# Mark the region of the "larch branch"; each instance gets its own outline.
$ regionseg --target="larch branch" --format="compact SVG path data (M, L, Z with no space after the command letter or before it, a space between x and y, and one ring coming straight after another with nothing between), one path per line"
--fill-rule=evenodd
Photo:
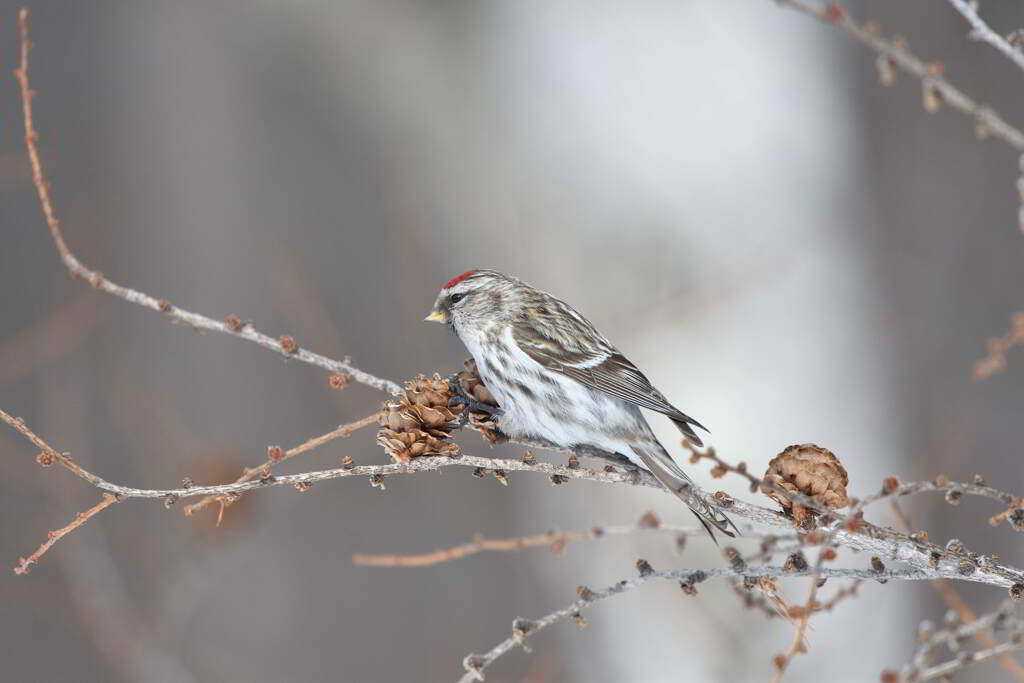
M899 673L889 670L882 673L883 683L909 683L941 678L946 681L954 673L972 664L997 657L1001 658L1024 648L1021 632L1024 627L1024 621L1017 614L1016 604L1009 600L1004 602L995 610L969 622L957 624L956 614L946 618L946 628L936 629L930 621L921 622L918 631L919 645L911 661ZM985 631L1008 632L1007 642L999 643L971 652L964 649L963 644L969 639ZM941 649L948 649L953 659L937 665L932 664L935 653Z
M972 39L985 42L1000 52L1024 71L1024 52L1010 43L1007 39L992 29L981 17L978 11L977 3L964 0L949 0L950 4L961 14L973 29L969 35Z
M463 662L466 673L459 679L459 683L470 683L484 680L483 671L503 655L523 644L533 634L558 622L573 618L582 623L582 611L597 602L628 591L655 580L673 580L688 588L687 594L698 584L710 578L745 577L760 578L779 578L808 576L817 573L820 577L895 580L925 580L930 578L927 573L913 568L876 572L872 569L832 568L794 570L779 566L742 567L744 568L722 567L697 570L687 569L648 572L634 578L620 581L600 591L594 591L582 586L577 591L579 598L567 606L535 620L517 619L513 621L512 635L502 641L483 654L469 654Z
M488 458L470 455L421 457L406 463L344 466L340 468L287 475L272 475L256 480L209 486L192 485L169 489L142 489L111 483L84 469L65 455L58 452L28 428L23 421L0 410L0 419L8 423L40 449L43 457L59 463L100 490L126 498L162 499L168 507L185 497L232 496L256 489L289 484L303 490L318 482L347 477L368 477L375 486L381 485L387 476L434 471L449 467L471 467L482 472L497 470L508 472L521 471L557 475L564 481L581 480L664 489L651 475L643 472L598 471L540 462ZM1005 587L1024 585L1024 571L1000 563L991 557L968 553L962 549L943 548L858 519L846 518L834 512L823 511L835 520L828 532L836 544L890 558L911 565L930 578L946 578L971 581ZM729 497L721 492L711 495L695 489L707 501L749 521L793 531L793 522L778 512ZM940 485L911 483L895 490L907 492L898 495L941 489ZM950 481L946 486L968 493L979 487Z
M681 537L704 536L707 532L700 527L674 525L661 523L652 513L648 513L635 524L596 526L586 531L557 532L552 531L542 534L501 539L490 539L478 534L470 542L424 554L354 554L352 560L355 565L382 567L420 567L452 561L486 551L508 552L546 545L557 554L562 553L568 543L638 533L660 533ZM765 538L769 535L752 532L744 532L744 538ZM796 535L771 535L772 540L785 540Z
M118 496L105 492L100 502L87 510L77 514L74 520L62 528L49 532L46 541L39 546L28 558L20 558L14 572L19 575L28 574L31 565L37 563L44 554L64 536L83 525L90 519L103 510L119 501Z
M336 439L346 437L361 428L377 422L377 414L375 413L355 422L339 426L334 430L308 440L299 445L285 451L275 446L268 448L269 454L268 458L262 465L246 469L243 473L234 483L241 483L269 477L271 473L271 468L277 464L302 453L307 452ZM191 515L212 503L219 500L222 506L226 504L224 498L210 495L197 502L184 507L184 514Z
M156 298L138 290L116 284L97 271L86 267L75 255L66 243L59 220L53 208L50 185L46 179L37 146L39 136L34 126L32 100L35 94L30 85L29 76L29 56L32 45L29 37L28 10L24 8L19 11L19 26L21 39L19 67L13 72L20 86L24 124L24 136L33 178L46 224L62 261L72 276L83 279L95 288L130 302L161 313L174 321L186 324L196 330L214 331L250 341L284 356L348 376L354 380L382 391L393 393L401 389L396 383L361 370L344 360L338 361L302 348L289 336L283 336L276 339L258 331L250 324L231 314L222 322L174 305L168 301Z
M931 91L944 103L974 120L977 127L1002 141L1019 153L1024 153L1024 133L1009 123L991 108L976 102L943 76L941 65L936 63L927 63L913 54L902 41L882 37L876 25L856 23L839 3L821 4L808 0L779 0L779 4L789 7L837 27L862 44L876 53L891 67L895 67L919 80L925 89Z

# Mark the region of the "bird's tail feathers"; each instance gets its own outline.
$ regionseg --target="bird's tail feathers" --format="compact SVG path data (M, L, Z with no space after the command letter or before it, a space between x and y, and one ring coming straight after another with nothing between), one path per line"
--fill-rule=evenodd
M705 427L688 416L683 416L687 419L680 419L670 418L675 425L686 438L699 448L703 446L702 440L695 431L694 426L706 431L708 431Z
M735 537L739 532L734 523L718 509L713 507L694 492L695 484L661 447L652 448L634 447L633 451L649 471L665 486L686 504L708 532L712 539L717 543L713 528L730 537Z

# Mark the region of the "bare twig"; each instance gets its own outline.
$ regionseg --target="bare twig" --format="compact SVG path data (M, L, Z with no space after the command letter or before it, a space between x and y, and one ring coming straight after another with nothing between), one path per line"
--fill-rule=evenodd
M408 463L357 466L287 475L271 476L257 480L209 486L184 486L173 489L140 489L111 483L77 465L67 456L59 453L28 428L23 421L0 410L0 417L44 452L39 458L59 463L97 488L127 498L162 499L167 506L185 497L210 496L232 496L256 489L289 484L304 489L317 482L346 477L368 477L378 486L386 476L438 470L453 466L470 467L480 470L526 471L558 476L565 480L581 480L664 489L652 476L644 472L594 471L578 467L560 466L548 463L486 458L471 455L420 457ZM993 558L936 546L860 520L839 517L830 533L835 543L856 550L866 551L909 564L928 578L950 578L1006 587L1024 583L1024 571L1001 564ZM775 511L717 494L713 496L695 489L710 504L728 509L731 514L765 525L792 530L792 521ZM905 484L908 490L937 490L937 485L929 483L927 487L918 489L915 484ZM949 487L959 487L967 494L972 485L949 482Z
M781 681L787 666L796 655L806 650L803 645L810 615L814 612L818 587L819 571L825 562L835 559L836 555L832 549L837 535L841 529L852 524L861 524L860 517L866 507L880 500L889 499L909 529L909 524L897 503L895 498L925 492L944 492L950 502L958 502L969 487L972 495L990 498L1010 505L1020 500L1009 494L985 485L980 478L970 485L954 483L944 476L939 476L933 481L903 483L893 477L887 478L879 491L858 501L846 515L844 524L834 526L820 543L824 547L819 553L810 584L808 597L799 617L797 628L790 646L785 653L777 656L774 661L776 668L774 683ZM964 571L975 572L977 558L969 553L953 548L954 554ZM942 555L937 546L929 544L931 556L935 562ZM927 544L926 538L902 536L914 544ZM739 468L740 473L750 478L743 468ZM733 467L728 471L738 471Z
M14 568L14 572L19 575L28 574L31 565L37 563L42 556L55 544L67 534L83 525L91 518L106 508L120 501L119 497L113 494L105 493L100 502L87 510L77 514L74 520L62 528L49 532L46 541L39 546L28 558L19 558L18 565Z
M1006 121L989 106L977 103L943 76L942 64L936 62L926 63L909 51L904 41L880 37L877 25L856 23L838 3L822 5L810 0L779 0L780 4L788 6L839 28L859 42L878 54L879 66L884 85L891 82L894 67L921 80L926 110L934 111L942 102L974 120L976 133L981 137L996 137L1020 154L1019 163L1021 170L1017 183L1020 206L1018 221L1020 229L1024 232L1024 133ZM989 356L975 364L973 371L975 379L984 379L1006 367L1005 352L1024 340L1024 330L1016 319L1024 315L1016 315L1013 329L1006 334L990 341ZM1021 52L985 25L970 2L963 0L949 0L974 26L972 35L993 45L1024 69L1024 57Z
M843 527L836 525L828 534L822 543L824 547L819 551L817 559L811 575L807 598L803 608L797 618L797 623L790 645L784 653L774 658L775 672L773 678L773 683L777 683L782 680L789 665L795 656L806 651L806 634L810 617L815 610L817 593L820 579L823 575L824 563L837 557L833 548L835 537ZM856 519L866 506L873 501L871 497L862 500L853 506L848 518Z
M960 620L966 624L970 624L976 622L978 618L952 585L947 580L935 580L929 582L929 586L939 593L948 606L958 614ZM1016 680L1024 682L1024 667L1007 653L998 656L1000 667ZM980 630L974 633L974 639L984 648L991 648L996 646L997 642L989 630ZM913 526L909 517L898 504L896 500L892 500L891 505L904 529L908 533L912 532ZM990 524L995 524L989 519Z
M549 546L554 553L561 554L568 543L636 533L651 532L668 534L678 537L704 536L706 530L697 527L663 524L649 512L638 523L627 525L596 526L587 531L565 532L552 531L542 534L502 539L491 539L478 535L471 542L425 554L380 555L364 554L354 554L352 560L355 565L386 567L419 567L448 562L486 551L515 551L538 546ZM765 538L765 534L745 533L743 538ZM774 540L784 540L796 536L772 535Z
M866 507L879 501L928 492L944 493L948 503L958 504L964 495L984 497L999 501L1015 509L1020 505L1021 498L987 486L978 478L971 484L950 481L945 475L938 475L933 481L901 482L895 477L886 477L879 492L866 497L853 508L853 512L845 514L823 508L816 500L800 493L789 491L766 480L761 480L750 474L742 461L734 466L725 461L711 448L702 452L690 446L692 463L706 457L716 463L712 471L713 476L731 472L738 474L750 482L751 489L768 488L816 512L832 527L826 539L818 539L817 543L842 545L859 550L869 550L859 544L855 535L865 535L877 539L885 538L893 544L893 548L914 548L915 552L927 554L930 566L945 561L954 562L969 574L982 567L985 572L994 559L967 551L959 544L940 547L922 538L901 533L871 524L863 520L860 513ZM727 507L738 502L719 491L714 497L717 504ZM1007 515L1012 523L1016 518L1012 511ZM1001 515L997 515L989 523L994 525ZM843 536L847 532L852 532L855 536ZM889 556L902 559L898 554Z
M965 18L972 28L969 35L971 39L985 42L1003 54L1020 68L1024 70L1024 53L991 28L980 16L975 2L969 2L965 0L949 0L950 4Z
M907 683L947 677L971 664L996 657L1002 658L1024 647L1021 636L1024 621L1015 616L1016 608L1012 601L1006 601L996 610L969 623L956 624L957 618L955 612L947 620L947 628L935 629L931 622L923 622L919 628L919 638L921 642L910 663L899 673L889 671L883 672L882 679L885 683ZM988 630L995 632L1009 632L1008 642L995 644L978 651L970 652L962 650L962 644L968 639ZM946 648L955 656L949 661L936 665L929 664L934 655L940 648Z
M273 466L290 458L318 447L333 440L346 437L358 429L373 424L377 423L377 414L375 413L355 422L340 426L334 430L308 440L299 445L285 451L275 446L268 448L269 454L268 459L260 466L246 469L234 483L241 483L269 477ZM191 515L215 501L219 501L223 509L227 505L233 502L237 497L228 498L213 496L208 496L199 501L183 508L184 514Z
M862 501L863 505L858 505L859 509L885 499L893 499L921 493L940 493L945 494L951 503L957 503L963 495L967 495L991 499L1008 506L1013 505L1021 499L1011 494L980 483L965 483L952 481L945 476L941 475L930 481L900 482L892 477L883 483L888 487L866 497Z
M471 542L449 548L437 550L431 553L412 555L387 555L353 554L352 559L353 564L363 566L388 567L420 567L443 563L463 558L484 551L517 551L527 548L546 545L552 548L556 552L570 542L588 539L597 537L591 532L549 532L543 534L503 539L489 539L482 536L475 536Z
M551 625L570 618L582 623L582 610L596 602L628 591L654 580L672 580L680 582L690 593L696 585L710 578L735 577L762 577L775 578L809 576L816 570L809 568L798 570L777 566L752 567L748 566L743 568L721 567L699 570L683 569L679 570L646 572L637 577L620 581L600 591L594 591L582 586L577 590L579 598L566 607L548 614L536 620L517 619L513 621L513 634L483 654L470 654L463 661L466 672L460 679L460 683L483 680L483 671L503 655L524 643L528 636ZM888 570L880 573L870 569L844 569L822 568L819 575L828 578L889 579L917 580L929 578L918 569Z
M32 431L21 418L13 417L0 409L0 419L7 423L31 442L43 452L36 458L40 465L47 467L57 463L64 467L79 477L100 488L99 483L107 483L76 464L68 455L58 452Z
M0 410L0 419L11 426L43 452L37 459L45 466L57 463L100 490L115 493L125 498L178 499L202 496L232 496L257 489L280 485L306 485L337 478L357 476L378 477L435 470L453 466L473 467L481 470L528 471L560 476L566 479L588 480L606 483L620 483L657 488L662 486L648 473L634 473L598 471L539 462L525 462L518 460L504 460L464 455L453 458L447 456L421 457L407 463L393 463L381 465L363 465L289 475L272 476L211 486L190 485L171 489L142 489L111 483L78 465L70 456L59 452L31 430L24 421ZM782 517L768 510L763 511L770 516ZM325 435L310 441L323 440Z
M919 672L912 681L924 681L938 679L948 680L951 675L971 664L981 662L996 657L1005 657L1024 648L1024 641L1018 640L1008 642L991 647L991 648L970 653L966 653L942 664L934 666Z
M31 89L28 75L30 51L32 44L29 38L28 10L24 8L19 11L19 25L21 37L20 66L14 71L21 89L26 147L32 169L32 175L44 217L61 259L72 276L82 278L95 288L130 302L164 314L171 320L188 325L196 330L206 330L227 334L250 341L280 354L287 358L293 358L338 373L342 373L363 384L392 394L401 388L393 381L378 377L354 367L350 363L329 358L299 347L291 337L285 336L276 339L258 331L250 324L233 315L219 321L178 307L165 300L157 299L143 292L114 283L100 273L83 265L66 244L59 221L53 208L49 184L46 180L37 146L39 136L34 127L32 102L35 92Z
M806 631L808 627L810 615L814 608L818 582L821 576L821 567L816 565L811 576L809 593L805 604L795 619L795 626L792 638L789 646L785 652L773 658L774 672L771 683L777 683L783 679L789 664L796 655L807 651L806 638Z
M927 63L910 52L902 41L886 39L880 35L876 26L856 23L838 3L824 5L808 0L779 0L780 4L790 7L841 29L853 38L879 55L890 68L894 67L916 78L942 102L972 119L978 128L999 139L1018 152L1024 152L1024 133L1008 123L991 108L974 101L942 75L941 64Z
M814 567L750 566L741 561L726 568L656 572L642 562L640 577L622 581L598 593L581 586L577 601L536 621L515 620L512 636L485 653L466 657L464 681L483 678L483 670L534 632L571 616L582 622L581 609L657 578L681 581L687 593L707 578L751 579L774 588L774 579L791 576L811 576L809 593L803 609L795 608L796 629L788 652L776 659L776 680L780 680L790 660L802 649L809 616L855 593L858 580L886 580L959 579L1012 588L1012 594L1024 592L1024 572L959 548L944 548L863 521L859 516L866 506L884 498L930 492L987 497L1011 506L993 520L1007 519L1020 505L1020 499L983 485L936 481L900 484L861 500L848 516L822 509L804 495L779 491L821 513L825 527L816 542L823 546ZM385 476L437 470L451 466L465 466L503 472L526 471L543 473L564 482L572 479L662 488L648 473L601 472L541 463L473 457L424 457L405 463L357 466L274 477L273 465L376 422L376 414L307 441L285 452L273 446L264 465L247 469L235 482L213 486L195 486L190 480L180 488L160 490L132 488L109 482L80 467L69 455L56 451L18 419L0 411L0 417L40 449L39 464L59 464L104 492L102 501L56 532L29 557L21 559L14 572L22 574L61 538L122 498L160 498L170 507L181 498L203 496L200 501L184 508L187 515L217 500L223 508L246 491L287 483L303 491L315 482L351 476L365 476L382 489ZM195 328L239 336L290 358L295 358L384 391L398 392L398 384L356 369L347 360L339 361L304 350L289 335L274 340L233 315L220 322L178 307L140 291L118 285L83 264L68 247L53 206L38 150L28 72L30 48L27 9L18 14L21 36L20 67L14 72L21 88L26 145L43 215L62 261L72 276L84 279L96 288ZM856 25L836 3L823 8L807 0L780 1L839 27L879 54L880 59L918 78L924 87L926 108L931 112L941 101L974 119L979 130L998 138L1018 152L1024 152L1024 135L987 107L977 104L944 78L941 64L921 62L900 40L884 40L873 27ZM655 527L635 525L505 539L476 538L470 543L424 555L353 556L354 563L375 566L422 566L461 558L482 551L508 551L543 545L561 548L568 542ZM988 648L937 666L924 666L939 639L928 641L915 659L915 681L947 675L971 662L1004 655L1021 647L1020 637L1000 645L989 639ZM774 511L730 498L721 492L712 497L698 491L713 504L743 518L774 527L792 529L792 521ZM889 570L879 563L870 569L826 568L824 563L835 558L834 545L876 553L909 566ZM1024 69L1024 55L992 31L965 0L949 0L975 28L971 36L990 43ZM856 581L823 606L816 601L819 580L828 577L851 578ZM745 477L755 492L758 485L772 487L748 473L742 463L734 467L711 455L716 464L716 477L732 471ZM964 638L996 624L983 618L942 636L947 640ZM1010 339L993 351L992 367L1005 365L1004 352L1020 340ZM660 527L661 531L690 535L696 529ZM761 553L768 557L780 551L774 547Z
M713 465L710 472L712 478L717 479L724 477L728 473L733 473L747 480L750 493L756 493L759 487L763 485L773 488L779 488L780 492L793 493L780 488L749 473L746 462L741 461L734 465L719 457L715 448L710 446L702 450L691 441L684 438L681 442L682 447L689 451L690 455L688 459L691 464L696 464L705 459L709 460Z
M929 583L943 598L949 606L957 612L961 621L966 625L974 624L978 619L974 612L947 580L936 580ZM1001 668L1017 681L1024 681L1024 667L1007 653L998 655ZM989 629L976 631L973 635L974 639L984 648L990 650L998 645Z

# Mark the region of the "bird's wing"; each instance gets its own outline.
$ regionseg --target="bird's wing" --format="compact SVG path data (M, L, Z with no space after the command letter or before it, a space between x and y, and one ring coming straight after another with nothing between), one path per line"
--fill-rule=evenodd
M519 324L513 326L513 338L522 351L545 368L569 376L585 385L642 407L664 414L673 420L684 433L700 444L700 440L688 426L692 424L707 431L705 427L670 404L637 367L602 337L590 323L581 318L571 317L571 321L577 330L558 329L555 334L546 334L535 326ZM587 347L574 342L581 339L598 340L598 344ZM561 317L562 325L566 323L566 317Z
M591 324L566 306L555 318L541 319L536 326L521 321L512 327L512 339L526 355L548 370L565 375L589 387L642 407L662 413L669 417L683 434L700 446L701 441L690 425L706 428L671 405L638 368L609 343ZM688 505L714 539L713 527L732 537L735 526L725 515L694 493L695 485L660 445L654 450L638 447L631 449L653 476Z

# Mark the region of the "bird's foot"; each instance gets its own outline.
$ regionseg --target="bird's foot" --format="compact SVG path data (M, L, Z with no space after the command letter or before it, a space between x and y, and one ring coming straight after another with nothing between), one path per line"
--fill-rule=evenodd
M499 407L481 402L469 396L463 389L457 375L452 375L446 378L453 396L449 399L448 403L449 407L459 404L465 405L468 410L464 412L463 416L460 420L460 426L464 426L470 412L484 413L496 417L500 416L503 412Z

